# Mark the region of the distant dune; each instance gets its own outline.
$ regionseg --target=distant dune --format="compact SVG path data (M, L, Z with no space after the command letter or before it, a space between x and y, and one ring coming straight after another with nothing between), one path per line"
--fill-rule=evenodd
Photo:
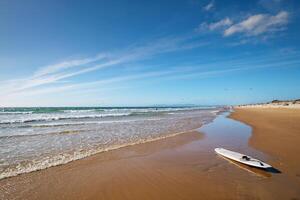
M297 100L274 100L270 102L265 103L249 104L235 106L238 107L245 107L245 108L249 107L266 108L285 108L300 109L300 99L295 99Z

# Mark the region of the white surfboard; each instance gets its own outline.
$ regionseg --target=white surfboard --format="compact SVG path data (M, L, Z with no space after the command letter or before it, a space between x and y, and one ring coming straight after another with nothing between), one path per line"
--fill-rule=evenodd
M272 166L257 159L253 158L250 156L238 153L238 152L231 151L223 148L216 148L215 151L218 154L225 157L238 162L241 163L251 166L259 168L264 168L264 169L268 168L272 168Z

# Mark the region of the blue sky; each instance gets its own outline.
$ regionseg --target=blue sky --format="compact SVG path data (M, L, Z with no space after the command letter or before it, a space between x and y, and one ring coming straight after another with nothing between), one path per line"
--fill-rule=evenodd
M5 0L0 2L0 106L143 106L161 104L200 104L205 105L226 104L230 105L268 101L275 99L289 99L300 98L300 2L295 0L220 1L216 0L200 1L194 0L182 1L34 1Z

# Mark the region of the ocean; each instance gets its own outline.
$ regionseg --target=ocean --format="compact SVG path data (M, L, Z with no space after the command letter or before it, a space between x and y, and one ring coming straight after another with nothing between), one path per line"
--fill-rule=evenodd
M49 167L63 164L105 151L116 149L122 147L151 141L175 135L187 131L195 129L213 120L221 109L217 107L49 107L35 108L0 108L0 179L47 168Z

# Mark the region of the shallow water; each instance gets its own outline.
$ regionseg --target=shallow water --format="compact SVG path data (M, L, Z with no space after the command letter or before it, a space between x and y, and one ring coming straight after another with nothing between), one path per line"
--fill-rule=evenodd
M252 132L252 128L249 126L241 122L228 118L231 112L225 112L219 116L211 123L207 124L203 126L198 130L203 133L208 137L202 142L210 146L225 148L231 150L236 151L247 154L250 154L254 156L258 156L266 159L266 155L261 152L256 150L248 145L248 141L251 136Z
M198 129L198 130L206 135L205 139L201 141L201 145L204 149L209 150L209 153L213 153L215 154L214 149L217 148L224 148L254 157L264 161L268 160L269 156L249 146L248 141L252 134L252 128L249 126L241 122L228 118L231 112L225 112L214 119L214 121L210 123L205 125ZM215 155L216 157L222 164L226 163L242 169L249 172L259 176L267 177L271 176L271 173L267 173L266 171L247 166L224 158L218 155Z

